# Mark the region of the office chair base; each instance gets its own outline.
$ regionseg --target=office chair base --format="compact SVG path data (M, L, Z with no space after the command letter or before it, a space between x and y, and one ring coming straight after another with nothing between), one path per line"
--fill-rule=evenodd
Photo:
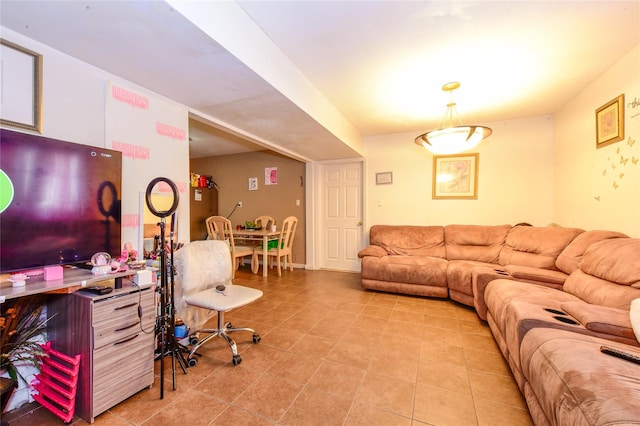
M228 333L240 331L245 331L253 333L252 341L255 345L260 342L261 338L252 328L234 328L230 322L223 323L224 317L220 311L218 317L218 328L214 329L203 329L198 331L198 333L207 333L208 335L202 339L198 339L197 335L192 335L189 340L192 345L192 347L187 358L187 363L190 368L196 365L198 361L195 356L198 349L211 339L216 337L220 337L224 339L230 347L232 352L232 361L233 365L237 365L241 363L242 359L237 350L237 346L235 342Z

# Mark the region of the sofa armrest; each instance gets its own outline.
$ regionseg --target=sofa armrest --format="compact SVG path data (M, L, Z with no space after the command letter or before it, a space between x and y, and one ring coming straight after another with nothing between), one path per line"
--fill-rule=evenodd
M543 285L554 288L560 289L568 277L568 275L560 271L526 266L512 265L505 265L503 268L510 274L513 279L520 281Z
M496 268L486 267L479 267L475 268L472 274L472 287L474 306L477 314L479 318L485 321L487 320L487 311L488 309L485 301L484 294L487 285L492 281L498 279L510 278L509 274L496 265Z
M587 329L595 332L633 339L635 338L630 319L630 314L628 310L621 309L591 304L581 301L565 302L561 304L561 309L583 325Z
M379 246L375 245L371 245L369 246L364 248L358 252L358 258L362 258L366 256L383 257L388 255L387 251L383 248Z

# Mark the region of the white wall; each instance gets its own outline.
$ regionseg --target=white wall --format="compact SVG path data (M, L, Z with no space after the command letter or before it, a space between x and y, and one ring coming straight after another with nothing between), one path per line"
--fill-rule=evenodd
M185 107L125 80L2 27L2 38L43 55L43 87L42 136L111 149L114 138L107 139L107 123L111 129L120 127L132 135L139 122L112 114L107 117L106 101L109 81L147 96L151 101L152 106L161 104L163 108L150 109L150 114L156 114L157 121L166 122L166 109L178 110L178 124L188 133L188 115ZM149 148L148 158L133 158L123 155L122 242L131 242L138 250L140 202L139 192L144 192L152 178L161 176L174 180L181 191L182 199L178 209L178 227L181 240L189 241L189 184L188 144L187 140L173 141L168 138L160 144L148 137L143 140L126 138L119 139L127 144Z
M376 224L442 225L451 224L479 224L492 225L528 222L541 227L553 221L553 120L548 116L535 118L483 124L493 129L493 134L473 151L479 154L478 200L432 200L432 179L433 155L413 142L419 132L387 135L367 138L365 143L366 155L366 228ZM375 185L375 173L389 171L393 173L393 185Z
M566 226L573 226L585 229L609 229L623 232L633 237L640 237L640 44L621 60L581 92L574 99L559 110L555 116L555 126L556 222ZM625 94L625 140L596 149L595 110L622 93Z
M119 127L112 114L106 121L106 92L110 81L146 94L150 99L177 109L184 109L181 127L188 129L188 118L186 108L136 85L71 57L5 28L1 27L2 38L43 55L42 136L112 149L112 141L106 141L106 122L111 126ZM161 176L173 179L180 188L187 191L178 209L178 228L181 240L189 241L189 223L188 182L189 178L188 141L176 141L169 150L166 144L151 144L149 159L133 159L123 156L123 186L122 209L123 220L129 218L122 226L122 243L129 241L137 248L140 223L136 222L140 209L139 191L144 192L152 177ZM12 396L6 410L11 410L31 400L25 384L21 383L19 389ZM26 369L22 372L29 382L35 373L34 369ZM138 123L119 123L123 127L135 127ZM149 141L139 141L138 145L147 146Z

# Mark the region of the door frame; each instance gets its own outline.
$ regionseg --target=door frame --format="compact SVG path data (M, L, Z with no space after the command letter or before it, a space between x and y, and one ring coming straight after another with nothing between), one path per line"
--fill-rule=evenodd
M326 242L324 237L325 232L320 212L322 206L323 186L322 175L326 166L334 166L338 164L356 163L360 163L362 171L361 178L361 200L360 200L362 223L359 239L361 247L365 244L365 239L367 226L366 207L366 163L365 158L361 157L347 159L319 161L307 163L306 168L307 189L306 194L306 224L307 222L306 248L307 258L306 269L315 270L321 269L321 253L323 253Z

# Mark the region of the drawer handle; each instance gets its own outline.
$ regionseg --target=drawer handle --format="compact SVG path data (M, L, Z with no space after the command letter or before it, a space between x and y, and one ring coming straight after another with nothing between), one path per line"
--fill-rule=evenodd
M119 310L128 308L134 306L138 305L137 304L135 301L134 303L126 304L128 305L120 306L113 309L115 310Z
M138 337L139 335L139 333L130 337L114 343L114 346L126 343Z
M129 329L139 324L141 322L139 321L136 322L132 324L121 328L115 329L115 332L117 332Z

